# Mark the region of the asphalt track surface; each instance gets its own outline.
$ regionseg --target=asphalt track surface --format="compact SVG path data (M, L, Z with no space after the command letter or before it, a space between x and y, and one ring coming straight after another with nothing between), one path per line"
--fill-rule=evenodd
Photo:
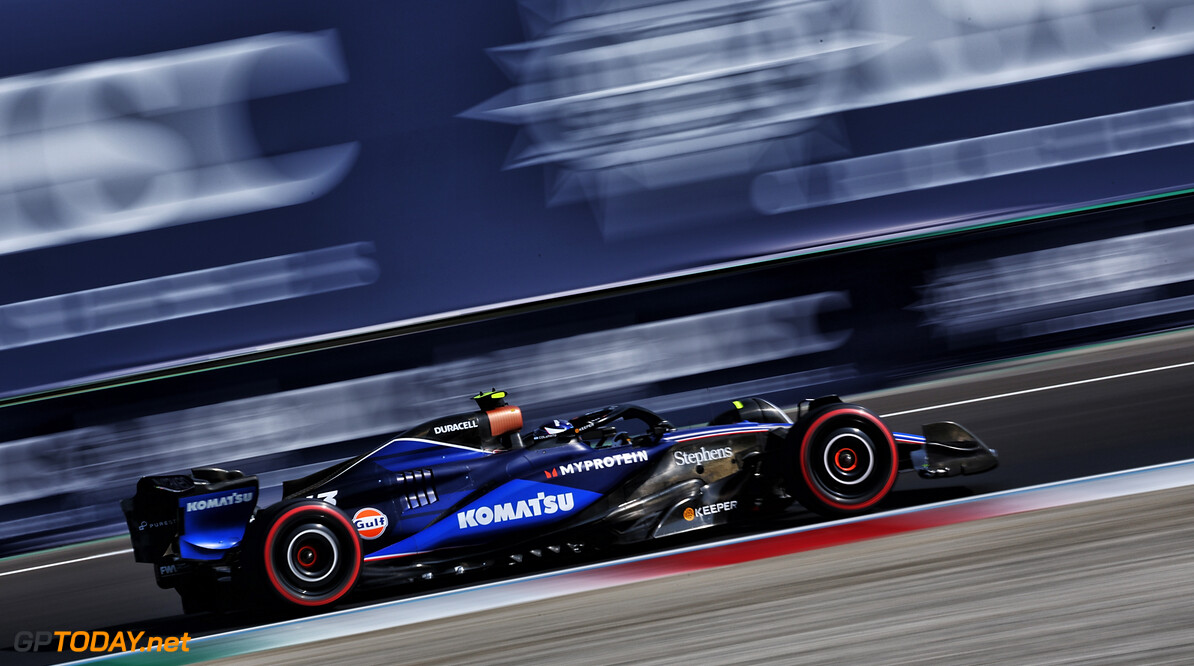
M686 574L391 629L208 662L230 666L404 663L408 665L461 664L1058 664L1190 663L1194 656L1194 522L1188 516L1194 488L1186 488L994 518Z
M354 659L388 662L397 648L416 662L586 661L594 663L691 660L823 663L828 660L912 663L935 659L951 662L1087 663L1106 654L1112 662L1194 659L1194 614L1188 610L1192 522L1183 507L1192 499L1188 491L1170 491L1144 507L1119 499L1081 509L1058 509L1058 518L1022 525L1010 517L683 576L642 586L598 592L473 616L474 625L443 622L419 630L416 651L383 637ZM888 507L908 506L1194 457L1194 409L1194 332L1187 331L990 366L896 390L853 398L886 416L893 429L916 432L921 423L947 419L963 423L1000 452L1001 467L990 474L933 482L902 475ZM17 631L131 629L153 635L200 635L270 619L241 616L183 618L173 592L158 590L146 565L134 563L124 540L107 541L0 561L0 663L53 663L84 655L11 651ZM877 635L891 643L890 617L911 634L901 652L868 649ZM287 661L349 649L343 642L274 656ZM814 646L794 653L768 637L781 630ZM1119 598L1109 587L1122 571L1148 572L1148 581L1127 578ZM933 629L939 624L965 631L958 640ZM794 514L784 526L810 521L806 515ZM1131 633L1106 618L1121 614ZM474 634L492 641L453 639ZM395 632L409 642L417 634ZM990 610L976 601L991 598Z

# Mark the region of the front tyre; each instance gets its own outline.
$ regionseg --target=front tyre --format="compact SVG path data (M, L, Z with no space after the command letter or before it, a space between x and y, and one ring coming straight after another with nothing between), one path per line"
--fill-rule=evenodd
M884 498L893 486L898 470L898 459L894 438L877 416L860 406L841 403L814 412L791 429L788 440L790 491L804 507L821 515L836 517L855 515L869 510Z
M346 516L334 507L319 501L301 501L269 513L259 531L258 545L251 556L263 584L281 601L292 606L315 608L330 606L348 593L358 580L361 564L361 547L354 528Z

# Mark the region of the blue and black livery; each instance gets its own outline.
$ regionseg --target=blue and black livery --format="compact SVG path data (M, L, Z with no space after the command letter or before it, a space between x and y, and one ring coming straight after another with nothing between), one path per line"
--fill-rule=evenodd
M872 509L890 491L898 471L915 469L927 479L977 473L996 467L995 453L953 422L926 425L922 436L891 432L874 413L831 396L801 403L793 417L760 398L742 399L705 426L678 429L652 411L633 405L611 405L522 435L522 411L506 403L503 391L475 395L478 409L427 421L368 453L283 484L283 501L257 510L257 478L214 468L194 469L191 475L149 476L139 480L136 496L123 502L138 561L154 563L159 585L177 589L188 612L266 598L297 607L324 607L338 602L356 585L364 568L425 577L480 568L542 550L640 542L781 512L794 502L826 516L849 516Z

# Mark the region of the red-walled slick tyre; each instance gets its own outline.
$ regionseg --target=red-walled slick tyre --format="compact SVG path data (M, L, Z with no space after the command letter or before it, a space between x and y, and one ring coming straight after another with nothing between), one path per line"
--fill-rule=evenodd
M330 606L347 594L358 581L362 560L360 543L350 520L335 507L319 501L299 501L271 510L255 522L254 536L245 555L251 559L247 572L279 600L292 607L317 608Z
M885 497L893 485L898 471L898 458L894 439L888 429L873 413L857 405L842 403L821 408L811 413L793 427L788 437L790 493L807 509L826 516L841 517L863 513L871 509Z

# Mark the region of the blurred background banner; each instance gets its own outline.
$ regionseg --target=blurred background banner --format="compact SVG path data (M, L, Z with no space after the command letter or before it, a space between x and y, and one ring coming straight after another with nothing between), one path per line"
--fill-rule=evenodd
M968 227L1194 187L1194 8L1182 0L859 0L827 1L459 0L370 4L309 2L6 2L0 16L0 396L481 307L816 249ZM1163 239L1136 228L1130 238L1045 254L1008 253L1000 263L946 263L927 272L918 309L937 338L959 351L994 338L1021 340L1084 326L1078 299L1051 306L1041 291L1021 298L1004 284L1014 274L1044 280L1051 262L1094 262L1116 276L1142 248L1164 242L1179 262L1190 243L1185 230ZM855 311L870 299L841 284L776 293L766 304L729 302L681 315L733 328L744 318ZM1159 315L1133 300L1186 279L1178 269L1149 271L1131 291L1107 282L1085 285L1107 323ZM839 331L784 343L842 347L857 339ZM665 339L627 322L605 345L631 344L620 336ZM1188 310L1180 292L1149 309ZM994 296L1013 309L988 312Z
M115 533L121 524L117 500L132 494L137 477L213 464L261 475L263 504L280 498L280 481L314 472L331 462L365 452L421 421L470 409L469 395L493 387L506 389L525 414L526 427L612 403L632 402L657 410L679 425L706 422L732 400L758 394L783 405L829 393L856 394L966 365L1194 324L1194 226L1189 225L1191 195L1071 215L1032 224L987 229L794 260L468 321L293 355L5 406L0 417L0 554ZM349 246L308 265L361 260L363 248Z

